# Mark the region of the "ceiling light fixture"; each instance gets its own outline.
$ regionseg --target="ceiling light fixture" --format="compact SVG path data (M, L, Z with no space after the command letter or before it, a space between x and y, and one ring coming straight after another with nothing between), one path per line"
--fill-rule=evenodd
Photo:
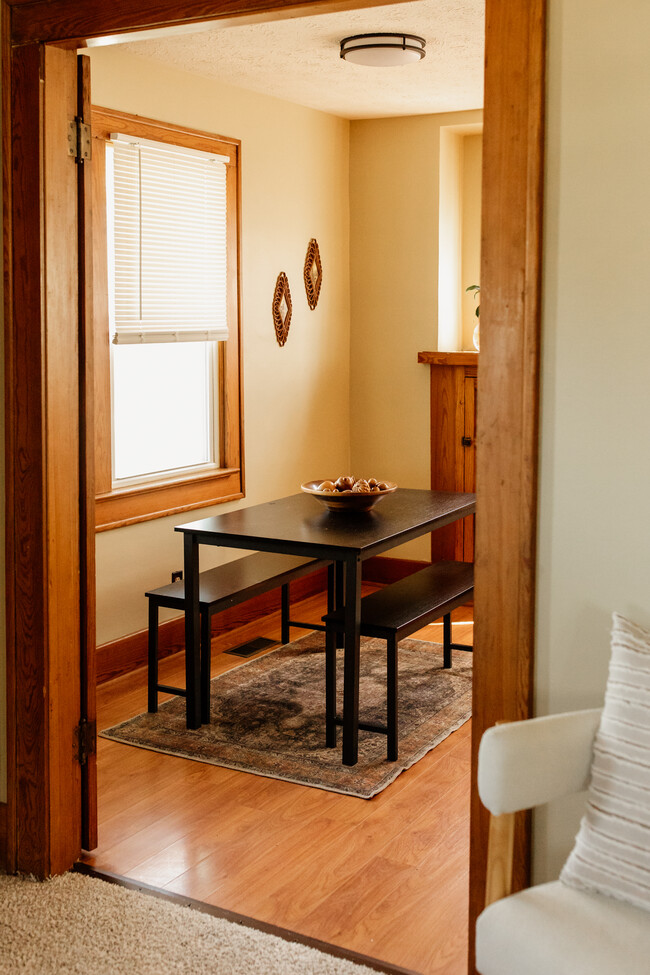
M377 33L373 34L360 34L344 38L340 43L340 58L356 64L380 67L397 66L415 62L424 58L426 42L424 38L414 35L402 33Z

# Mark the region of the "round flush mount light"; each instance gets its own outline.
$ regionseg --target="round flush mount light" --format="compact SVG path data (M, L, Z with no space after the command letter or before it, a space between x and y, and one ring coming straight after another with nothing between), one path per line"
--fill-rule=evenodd
M425 57L426 40L416 35L400 33L380 33L376 34L360 34L344 38L340 43L340 58L353 63L369 66L384 67L404 65L418 61Z

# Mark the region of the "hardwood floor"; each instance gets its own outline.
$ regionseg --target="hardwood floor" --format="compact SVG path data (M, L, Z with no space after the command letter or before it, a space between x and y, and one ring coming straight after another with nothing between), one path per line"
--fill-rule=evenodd
M372 800L359 799L177 758L98 739L99 804L99 847L82 859L93 866L206 902L427 975L465 975L467 951L470 725L469 721ZM146 709L146 671L142 669L98 687L98 728L105 728ZM222 651L257 636L279 637L279 614L274 614L213 641L213 675L240 664L241 660ZM472 607L454 612L453 640L472 643ZM179 655L161 661L161 681L183 683L183 657ZM323 602L316 596L293 607L294 619L318 619ZM433 624L414 636L442 643L442 624ZM297 628L291 635L296 638L306 632Z

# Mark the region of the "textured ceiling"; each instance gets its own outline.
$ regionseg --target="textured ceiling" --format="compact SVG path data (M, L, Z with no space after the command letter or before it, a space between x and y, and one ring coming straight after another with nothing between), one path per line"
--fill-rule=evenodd
M406 3L250 25L215 27L204 25L198 32L125 43L124 48L139 57L161 61L204 76L348 118L363 118L436 113L482 108L483 92L484 0L418 0ZM418 63L396 68L373 68L346 63L339 58L339 43L342 37L357 33L404 31L425 37L427 56Z

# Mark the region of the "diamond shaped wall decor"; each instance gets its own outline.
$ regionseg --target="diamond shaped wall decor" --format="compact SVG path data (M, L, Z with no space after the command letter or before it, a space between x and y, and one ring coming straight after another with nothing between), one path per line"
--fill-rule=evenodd
M322 280L322 268L318 244L315 238L312 238L309 243L304 266L304 280L308 303L311 310L315 309L318 302Z
M272 306L274 326L278 343L282 348L286 342L290 325L292 313L292 303L288 279L285 273L281 272L278 276L276 283Z

